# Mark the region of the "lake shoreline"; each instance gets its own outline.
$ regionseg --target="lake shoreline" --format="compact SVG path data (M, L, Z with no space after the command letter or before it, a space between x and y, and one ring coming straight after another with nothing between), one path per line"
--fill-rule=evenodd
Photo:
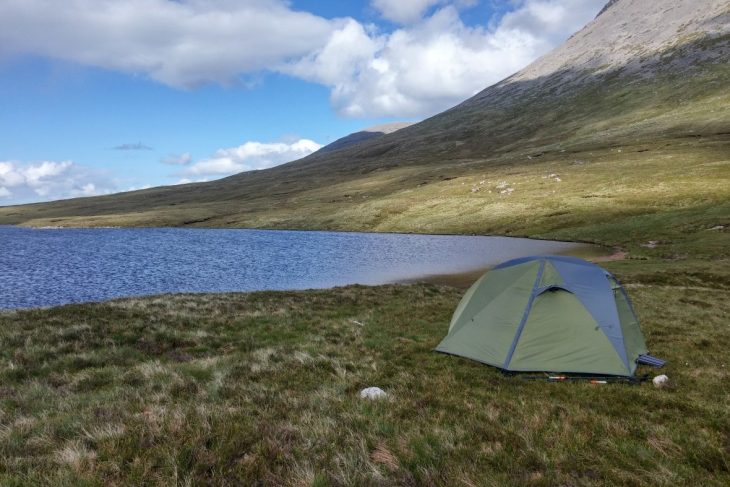
M596 241L575 239L557 239L549 237L534 236L527 234L503 234L497 233L491 234L473 233L431 232L427 233L421 232L395 231L366 230L330 229L323 228L247 227L215 226L211 227L201 226L139 226L129 225L95 226L84 225L76 226L72 225L66 226L38 226L19 224L0 224L0 227L12 227L36 230L63 230L86 229L175 229L198 230L235 230L268 231L303 232L322 233L366 234L391 235L411 235L434 236L493 237L527 239L537 241L583 244L605 247L602 243Z
M394 281L393 284L408 284L426 283L454 287L458 289L467 289L480 277L491 269L491 266L485 266L459 272L439 274L426 274L418 277L399 280ZM628 259L628 253L618 248L611 249L605 246L591 244L593 245L584 249L576 249L575 251L557 252L556 255L568 255L578 257L596 263L602 263Z
M248 292L262 290L324 289L352 284L375 285L418 280L425 276L472 273L508 260L529 255L565 254L606 254L603 248L582 243L513 237L365 232L301 231L245 229L196 229L169 227L145 228L66 228L41 230L15 226L1 226L0 233L6 252L0 256L0 266L6 270L0 277L0 309L27 308L83 302L96 302L119 297L183 293Z

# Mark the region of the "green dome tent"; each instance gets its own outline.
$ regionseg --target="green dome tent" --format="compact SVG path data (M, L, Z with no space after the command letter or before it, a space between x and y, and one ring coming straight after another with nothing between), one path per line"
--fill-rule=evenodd
M537 371L624 376L633 376L639 360L647 353L645 342L628 296L614 276L600 267L578 258L562 256L541 256L516 259L501 264L484 275L468 290L455 311L447 335L435 350L468 358L509 371Z

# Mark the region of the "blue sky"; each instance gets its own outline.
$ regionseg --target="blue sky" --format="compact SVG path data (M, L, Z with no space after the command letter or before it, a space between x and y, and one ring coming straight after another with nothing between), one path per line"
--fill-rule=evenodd
M368 0L354 1L272 0L72 0L63 3L50 0L3 0L0 4L0 205L102 194L152 186L216 179L240 171L266 168L302 157L337 138L371 125L398 120L420 120L456 104L528 64L590 21L602 7L604 0Z

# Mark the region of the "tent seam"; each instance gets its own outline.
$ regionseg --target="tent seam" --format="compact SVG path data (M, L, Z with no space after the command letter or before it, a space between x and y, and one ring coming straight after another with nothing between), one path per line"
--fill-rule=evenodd
M619 289L624 297L635 320L638 322L638 317L636 313L631 300L626 292L624 287L620 280L613 275L609 274L614 280L617 284Z
M531 294L519 325L507 356L502 368L506 369L511 361L513 355L522 333L539 289L546 262L543 258L540 263L540 265L533 287Z
M503 289L497 294L484 306L478 309L478 311L474 313L470 316L468 316L468 320L463 320L462 325L459 329L460 330L466 325L469 320L472 320L495 300L501 296L509 291L513 291L511 286L515 283L513 282L510 286ZM450 326L447 337L452 334L453 330L454 334L458 332L458 330L455 330ZM528 269L530 268L526 268L525 272L521 275L515 281L522 277L531 270Z
M623 331L618 313L616 311L616 323L621 331L620 342L620 349L614 345L613 348L615 352L627 371L631 372L631 363L626 352L625 341L623 334ZM606 329L602 324L602 319L594 313L590 307L585 304L579 293L575 293L581 303L584 307L591 315L595 321L602 333L613 343ZM612 275L604 269L601 269L603 275L607 277ZM557 272L565 279L563 272L558 268L556 267ZM617 311L615 299L612 299L613 309ZM609 284L609 289L611 290L611 294L613 297L613 290Z
M620 280L610 273L608 274L614 281L617 285L619 290L624 298L634 319L638 327L639 320L630 298L626 292L624 287ZM632 365L628 355L628 350L626 346L626 340L625 335L623 331L623 327L620 318L619 321L619 325L622 330L622 342L624 346L624 351L628 364L628 368L630 372ZM634 367L637 363L636 358L633 363ZM645 344L644 349L647 350L646 344Z

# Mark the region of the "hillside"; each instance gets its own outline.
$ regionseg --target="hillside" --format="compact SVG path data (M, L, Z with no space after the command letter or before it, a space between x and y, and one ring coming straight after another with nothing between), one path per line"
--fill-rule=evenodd
M325 153L343 149L381 136L389 134L413 124L409 122L394 122L391 123L369 127L336 140L317 151L319 155Z
M672 240L671 250L659 246L648 253L683 254L686 241L707 238L707 255L727 255L727 233L708 230L730 226L730 57L730 6L724 0L653 2L621 0L609 4L599 16L564 44L521 71L447 111L412 126L335 151L316 153L303 159L267 170L243 173L217 181L48 203L0 208L0 223L34 225L104 226L108 225L303 228L448 233L494 233L573 238L636 247L642 242Z

